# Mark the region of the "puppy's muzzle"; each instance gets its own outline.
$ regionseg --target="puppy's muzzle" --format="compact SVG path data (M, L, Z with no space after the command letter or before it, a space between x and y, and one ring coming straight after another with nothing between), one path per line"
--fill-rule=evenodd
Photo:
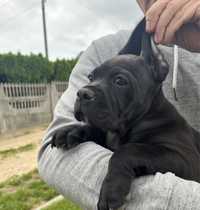
M80 121L85 121L86 117L85 114L88 113L88 107L95 104L92 102L94 102L96 97L95 92L91 89L87 87L84 87L78 91L77 94L77 98L75 104L74 110L75 118Z
M94 91L90 89L85 87L85 88L80 89L77 93L77 96L79 100L83 102L86 101L84 102L94 101L95 99L95 95Z

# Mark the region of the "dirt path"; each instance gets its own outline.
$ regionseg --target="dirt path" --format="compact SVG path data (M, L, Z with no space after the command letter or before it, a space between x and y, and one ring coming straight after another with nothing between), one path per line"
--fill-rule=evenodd
M0 159L0 182L1 182L13 176L14 175L20 175L24 173L26 173L36 168L37 164L37 155L39 148L40 143L45 131L46 127L47 126L42 126L42 127L21 131L14 137L8 136L10 135L4 136L0 136L0 151L2 151L7 150L12 148L16 148L27 145L28 144L32 144L36 145L34 149L13 155L4 159Z

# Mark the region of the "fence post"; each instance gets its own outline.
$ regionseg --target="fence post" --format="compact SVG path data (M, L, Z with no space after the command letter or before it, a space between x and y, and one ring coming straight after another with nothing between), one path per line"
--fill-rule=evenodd
M49 84L49 96L50 108L51 116L51 120L53 120L53 113L54 111L53 108L54 110L53 105L53 95L52 97L53 89L53 84L52 80Z
M1 120L0 127L0 134L8 131L13 129L25 127L33 124L38 122L42 122L49 118L53 119L54 109L58 100L62 94L65 90L67 85L63 82L53 81L51 83L41 84L18 84L9 83L1 84L0 82L0 116ZM44 113L44 118L40 115Z

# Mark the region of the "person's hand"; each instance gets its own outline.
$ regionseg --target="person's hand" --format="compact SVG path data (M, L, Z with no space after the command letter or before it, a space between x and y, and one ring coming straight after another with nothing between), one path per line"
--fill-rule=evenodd
M146 31L154 33L155 41L162 44L176 44L182 47L192 51L200 52L200 0L136 0L145 14L147 22L146 27Z

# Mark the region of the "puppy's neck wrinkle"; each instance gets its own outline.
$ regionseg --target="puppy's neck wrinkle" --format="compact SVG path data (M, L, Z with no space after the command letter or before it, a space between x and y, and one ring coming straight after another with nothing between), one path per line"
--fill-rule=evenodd
M155 96L155 97L151 106L149 110L139 122L132 127L128 133L128 134L132 139L134 136L134 140L139 140L144 137L151 135L157 134L161 132L162 132L162 128L173 128L173 127L183 123L184 119L179 115L177 111L173 106L165 97L162 91L163 90L160 90L159 94Z

